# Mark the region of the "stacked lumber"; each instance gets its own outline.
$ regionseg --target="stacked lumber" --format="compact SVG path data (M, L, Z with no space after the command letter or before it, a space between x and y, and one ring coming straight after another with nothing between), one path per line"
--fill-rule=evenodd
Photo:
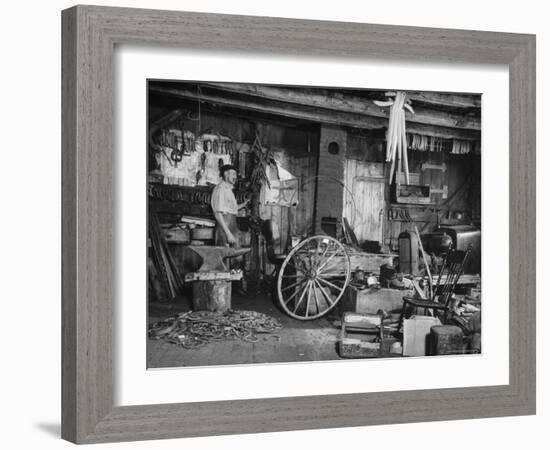
M151 213L149 223L149 239L150 243L148 256L149 260L149 275L155 296L160 301L168 301L173 300L180 291L183 285L183 281L163 234L159 220L156 213Z

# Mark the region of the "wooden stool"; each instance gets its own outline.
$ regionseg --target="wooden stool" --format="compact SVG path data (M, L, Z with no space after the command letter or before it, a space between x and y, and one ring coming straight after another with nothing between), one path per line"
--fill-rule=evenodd
M242 280L242 271L228 272L204 272L200 271L186 274L185 279L186 282L193 282L193 309L196 311L201 311L224 312L231 308L231 287L232 281Z
M224 312L231 308L231 281L224 281L195 281L193 284L193 311L199 311Z

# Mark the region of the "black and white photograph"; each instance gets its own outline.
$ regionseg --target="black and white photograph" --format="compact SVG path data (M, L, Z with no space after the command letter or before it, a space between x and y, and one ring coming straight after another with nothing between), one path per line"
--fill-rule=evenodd
M473 93L412 92L395 89L359 89L172 80L148 80L147 190L148 194L148 323L147 368L155 368L333 360L481 354L481 95Z

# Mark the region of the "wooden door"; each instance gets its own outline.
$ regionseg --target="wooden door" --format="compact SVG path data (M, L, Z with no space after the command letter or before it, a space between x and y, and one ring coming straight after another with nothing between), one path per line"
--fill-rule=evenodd
M383 242L383 226L385 214L385 194L386 186L384 174L384 163L359 161L348 159L345 163L344 181L345 185L343 204L343 216L347 218L357 237L359 243L368 240Z

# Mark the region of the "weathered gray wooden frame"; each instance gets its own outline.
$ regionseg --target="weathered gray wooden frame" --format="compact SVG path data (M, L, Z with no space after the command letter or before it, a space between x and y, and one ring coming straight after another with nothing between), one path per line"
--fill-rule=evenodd
M62 368L62 437L71 441L83 443L277 431L531 414L535 411L535 36L518 34L226 15L86 6L77 6L62 12L62 155L63 193ZM356 58L369 57L404 58L408 60L506 64L509 68L510 94L510 313L509 384L498 386L230 401L114 407L113 402L113 206L113 48L120 43L172 46L202 50L220 50Z

